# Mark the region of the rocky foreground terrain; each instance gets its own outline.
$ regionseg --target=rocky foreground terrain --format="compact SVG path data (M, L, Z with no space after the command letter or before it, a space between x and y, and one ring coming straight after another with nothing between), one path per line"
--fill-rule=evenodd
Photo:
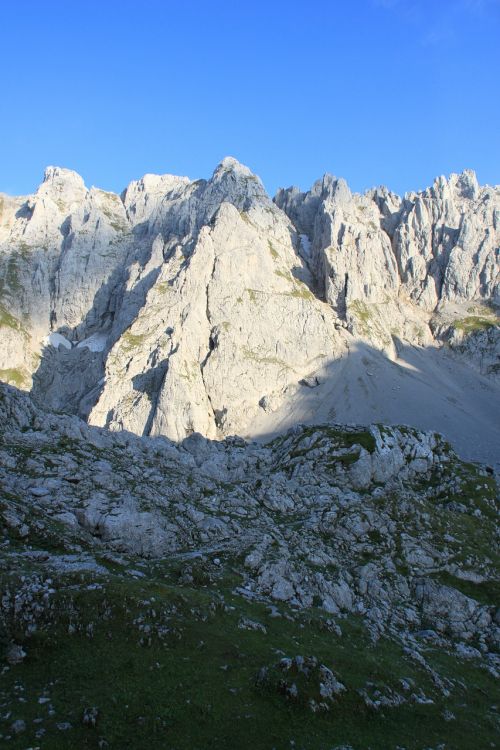
M75 172L50 167L34 196L0 196L0 643L0 744L15 749L105 748L371 750L459 750L499 746L500 625L498 559L500 440L500 189L479 186L473 172L437 179L430 189L401 198L382 188L352 195L344 181L327 175L304 194L292 187L269 199L258 177L229 157L205 180L150 175L130 184L121 196L87 187Z
M230 437L219 443L194 434L178 445L162 437L147 437L90 426L76 417L44 412L24 393L3 385L0 390L1 574L1 630L6 662L1 674L1 735L6 747L72 748L77 747L193 747L414 748L494 747L498 736L497 680L500 675L497 540L498 489L493 476L480 466L462 463L439 435L392 427L297 426L266 445Z

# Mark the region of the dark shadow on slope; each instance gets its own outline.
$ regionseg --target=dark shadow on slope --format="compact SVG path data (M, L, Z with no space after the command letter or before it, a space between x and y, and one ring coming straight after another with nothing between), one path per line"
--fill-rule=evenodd
M500 472L500 384L481 375L446 349L415 347L405 342L395 341L398 354L395 362L382 352L365 343L353 343L348 356L329 363L318 375L321 384L314 388L299 386L294 395L273 414L264 414L256 419L246 437L266 441L294 425L333 422L343 424L366 425L372 423L403 424L420 429L437 431L443 434L462 458L483 462L494 466Z
M49 346L44 347L39 366L33 377L33 385L31 393L34 402L41 407L76 415L83 419L87 419L102 390L102 380L104 372L104 356L102 352L94 352L86 347L75 347L68 349L62 345L58 347Z
M34 208L32 207L27 200L26 202L22 204L15 214L15 218L20 219L28 219L28 220L32 217Z
M371 424L404 425L415 428L440 432L451 444L461 459L476 461L491 466L500 476L500 385L476 372L445 350L416 347L397 341L398 356L395 361L366 343L356 342L347 357L331 362L318 373L319 384L316 388L297 385L297 392L275 412L255 419L251 430L244 435L245 439L266 443L283 433L300 425L328 424L365 426ZM139 377L134 384L138 392L147 393L152 388L156 389L165 372L166 363L162 362L149 372ZM44 401L43 408L50 408L50 404Z
M155 282L161 270L161 265L153 269L135 284L132 289L127 289L126 285L131 265L138 262L143 268L151 257L151 247L145 252L143 247L132 251L124 265L118 265L110 276L101 286L94 297L92 306L81 323L73 329L63 326L58 328L52 325L52 332L61 334L72 344L72 348L48 346L44 348L38 369L34 374L32 394L36 402L86 419L99 399L104 383L106 357L117 340L131 324L144 304L148 292ZM96 333L105 338L102 351L91 351L88 346L77 346Z
M158 401L164 379L168 369L169 360L165 359L145 372L132 378L132 383L135 391L146 394L151 404L150 412L144 428L143 435L147 436L149 435L156 411Z
M294 278L306 286L310 294L324 302L324 282L317 278L311 256L309 252L305 252L302 246L302 240L300 235L293 229L289 228L290 240L297 257L297 264L291 269L291 273Z

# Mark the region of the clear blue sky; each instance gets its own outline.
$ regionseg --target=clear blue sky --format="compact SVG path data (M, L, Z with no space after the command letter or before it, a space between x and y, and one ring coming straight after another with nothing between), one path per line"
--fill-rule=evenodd
M0 53L2 89L0 99L0 191L22 194L34 191L48 163L76 169L88 184L118 191L146 172L185 174L193 178L208 177L224 155L233 155L261 176L269 192L294 183L305 189L326 171L345 177L355 191L383 183L398 192L426 187L436 175L474 167L481 182L500 183L500 0L196 0L25 0L21 3L3 2L0 15Z

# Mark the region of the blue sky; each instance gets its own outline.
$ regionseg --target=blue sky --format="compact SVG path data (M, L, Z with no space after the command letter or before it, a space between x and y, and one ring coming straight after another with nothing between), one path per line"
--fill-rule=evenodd
M305 190L326 171L346 178L354 191L385 183L398 193L427 186L435 176L473 167L482 183L500 183L500 0L324 0L297 2L293 0L206 0L99 0L25 0L21 3L2 3L0 18L0 59L3 76L0 100L0 191L22 194L34 191L48 163L76 169L89 184L120 192L127 183L147 172L185 174L193 178L208 177L224 155L233 155L261 176L269 192L295 183Z

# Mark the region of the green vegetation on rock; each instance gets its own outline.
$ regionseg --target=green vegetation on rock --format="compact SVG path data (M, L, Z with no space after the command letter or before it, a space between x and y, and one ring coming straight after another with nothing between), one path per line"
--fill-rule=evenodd
M367 304L360 300L353 300L349 305L349 311L356 317L361 321L366 324L371 320L372 314Z
M14 330L21 330L21 324L18 319L13 316L4 306L0 304L0 327L12 328Z
M311 291L304 285L300 288L296 288L291 292L289 296L306 300L314 300L315 298Z
M426 650L426 668L410 657L401 646L385 638L373 644L359 617L343 619L341 630L333 630L329 618L316 609L303 614L281 605L277 618L264 603L250 601L233 592L237 579L230 572L231 560L223 560L227 573L218 573L212 564L134 563L144 577L137 579L121 566L105 562L108 573L51 574L49 605L36 633L27 639L18 628L15 634L28 656L3 674L0 691L3 708L0 730L4 736L17 718L26 722L26 731L10 740L9 747L18 750L38 744L37 730L43 729L42 746L55 750L106 747L117 750L126 746L134 750L174 748L181 750L236 747L260 750L293 746L311 750L327 750L341 744L364 750L395 750L396 746L415 750L444 743L455 750L490 746L496 739L495 713L483 696L495 694L495 679L474 661L456 661L431 645ZM308 701L322 702L317 674L283 670L281 658L312 657L332 671L346 688L322 710L312 711ZM368 690L374 699L401 695L402 705L368 708L362 696ZM440 692L427 670L436 669L449 686L447 698ZM411 691L426 695L425 703L410 700ZM3 583L13 590L14 578L4 572ZM32 563L31 576L38 573L44 581L43 568ZM188 570L191 584L180 583ZM443 713L454 718L444 723ZM412 686L406 694L401 685Z
M281 367L290 368L290 366L285 362L276 357L263 355L248 348L243 348L243 355L246 359L263 364L267 364L278 365Z
M125 352L131 352L141 347L144 342L146 338L146 334L134 334L130 331L126 331L123 335L120 342L122 347Z
M17 368L9 368L5 369L0 369L0 381L8 383L22 389L29 387L29 383L30 379L21 369Z
M355 750L420 750L442 746L460 750L491 747L498 735L494 611L497 594L498 551L493 543L498 504L496 480L482 466L460 462L441 438L407 428L299 424L265 446L235 437L218 443L198 437L184 446L78 425L74 418L42 412L25 396L0 388L0 424L0 658L4 659L0 682L0 739L16 750L39 746L57 750L79 748L203 750L221 748L329 750L347 745ZM350 477L357 469L385 469L400 458L389 479L353 485ZM409 466L429 456L428 468L411 473ZM164 533L157 547L148 544Z
M268 245L271 255L275 261L276 260L279 258L279 255L275 249L273 244L270 239L269 241L268 239Z
M454 323L454 328L467 334L490 329L491 328L497 326L500 322L498 318L490 318L475 316L469 316L460 320L459 320Z

